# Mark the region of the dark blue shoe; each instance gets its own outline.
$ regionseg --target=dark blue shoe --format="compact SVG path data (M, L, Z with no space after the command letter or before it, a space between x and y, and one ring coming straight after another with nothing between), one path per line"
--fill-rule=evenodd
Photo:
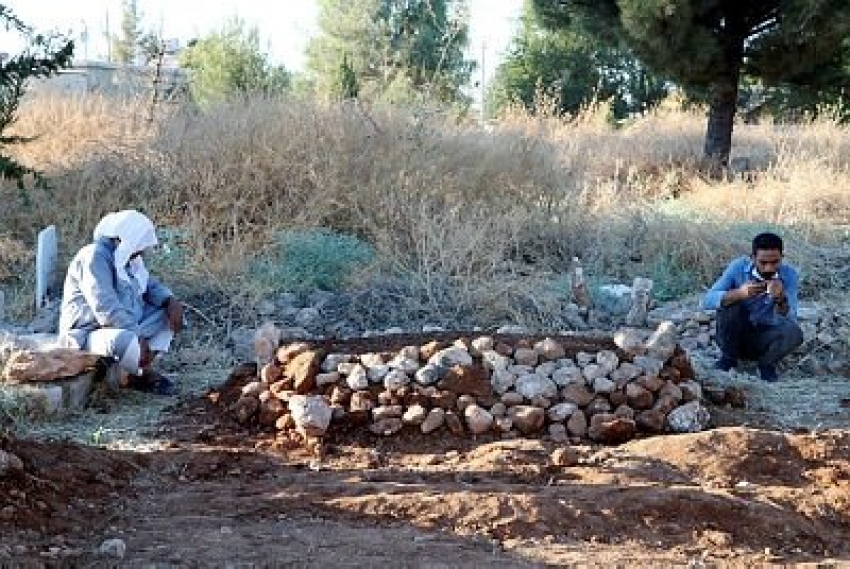
M729 357L724 355L715 362L714 367L717 370L727 372L736 367L737 367L738 363L737 359Z
M175 382L171 379L163 375L156 372L148 371L139 376L130 376L130 381L128 387L135 390L147 393L164 396L173 396L177 394L177 387Z
M777 371L776 366L771 364L759 364L758 367L759 374L762 380L768 382L777 382L779 378Z

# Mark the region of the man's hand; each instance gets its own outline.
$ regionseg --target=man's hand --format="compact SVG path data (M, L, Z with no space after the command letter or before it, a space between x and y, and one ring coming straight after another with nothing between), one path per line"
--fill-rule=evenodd
M184 309L181 302L171 296L166 307L166 312L171 330L176 334L181 332L183 328Z
M775 278L768 281L767 287L767 291L774 299L778 300L784 297L784 289L781 279Z
M740 300L745 300L752 297L757 296L765 292L769 285L764 281L759 281L757 282L747 282L737 289L737 294Z

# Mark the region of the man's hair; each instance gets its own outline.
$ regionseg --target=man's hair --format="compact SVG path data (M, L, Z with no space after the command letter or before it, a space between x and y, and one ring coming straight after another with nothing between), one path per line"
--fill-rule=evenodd
M755 236L752 242L752 254L755 255L758 250L778 250L781 254L783 251L783 241L781 237L776 234L769 232L764 232Z

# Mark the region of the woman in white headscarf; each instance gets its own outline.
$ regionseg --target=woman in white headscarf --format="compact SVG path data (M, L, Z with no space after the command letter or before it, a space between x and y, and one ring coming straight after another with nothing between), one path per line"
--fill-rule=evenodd
M150 367L156 354L167 351L175 333L181 332L183 321L183 307L169 289L150 276L144 264L143 256L145 251L157 245L154 224L144 215L131 209L107 214L95 228L92 243L82 248L70 263L64 286L59 326L60 337L65 345L114 358L122 370L129 374L129 386L166 393L174 390L167 379L151 371Z

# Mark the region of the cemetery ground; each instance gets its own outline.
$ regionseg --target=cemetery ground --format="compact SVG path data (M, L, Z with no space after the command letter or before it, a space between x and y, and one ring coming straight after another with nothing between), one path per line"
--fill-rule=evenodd
M21 459L0 481L0 560L37 565L158 564L180 566L239 564L313 566L473 566L496 563L508 566L645 564L734 565L761 563L843 564L850 560L850 432L847 428L846 376L789 377L768 386L745 374L713 376L699 355L691 359L704 386L724 386L749 399L743 407L727 403L710 407L714 429L692 434L644 436L621 445L603 445L590 440L556 442L540 434L506 438L494 432L453 434L447 428L427 435L409 425L395 436L372 433L366 426L332 425L320 446L239 421L229 405L258 374L255 365L229 366L215 349L194 346L172 354L164 366L178 371L184 393L176 400L129 392L94 399L91 409L62 420L18 424L18 436L3 438L0 448ZM392 352L400 348L463 335L432 333L339 341L324 348L352 353Z
M94 397L89 408L57 419L33 420L0 401L0 566L362 566L719 565L788 564L835 567L850 563L850 314L846 293L850 275L849 138L846 126L825 116L798 124L736 124L734 153L758 167L726 181L707 179L700 168L705 116L672 103L616 128L593 111L571 119L523 114L484 128L435 111L286 99L242 101L205 110L168 107L149 122L148 101L123 104L94 96L29 100L13 133L32 141L15 147L15 159L46 174L51 185L26 189L0 183L0 275L10 322L30 322L32 249L38 230L56 224L63 267L105 213L131 207L142 209L161 229L162 248L150 268L190 303L191 326L161 366L182 385L176 400L131 392ZM617 380L597 373L611 361L569 355L587 381L577 389L571 365L549 366L546 381L522 381L522 390L544 389L518 401L520 377L498 374L512 401L495 401L490 393L450 395L441 383L386 396L370 383L353 408L344 388L364 379L364 370L351 366L321 389L367 421L359 425L333 419L321 444L296 436L278 401L307 403L277 381L257 386L263 370L248 367L252 331L266 320L311 332L309 342L402 326L404 331L325 348L353 352L370 372L390 361L365 363L363 356L389 349L388 359L438 340L450 348L463 335L467 345L507 323L549 333L565 329L612 338L618 323L583 328L567 304L572 259L581 257L591 288L647 276L693 367L694 379L672 375L627 388L634 361L617 352ZM754 233L768 228L784 235L788 260L802 269L806 343L773 384L762 383L750 373L715 374L710 324L694 299L736 255L745 254ZM672 435L655 417L697 395L711 417L708 431ZM293 291L336 290L328 302L281 306L277 300ZM515 336L515 347L535 348L531 332ZM580 435L583 427L614 437L607 442ZM422 427L431 415L441 422L427 435ZM592 401L572 401L593 388ZM515 425L537 420L526 434ZM449 337L423 325L441 325Z

